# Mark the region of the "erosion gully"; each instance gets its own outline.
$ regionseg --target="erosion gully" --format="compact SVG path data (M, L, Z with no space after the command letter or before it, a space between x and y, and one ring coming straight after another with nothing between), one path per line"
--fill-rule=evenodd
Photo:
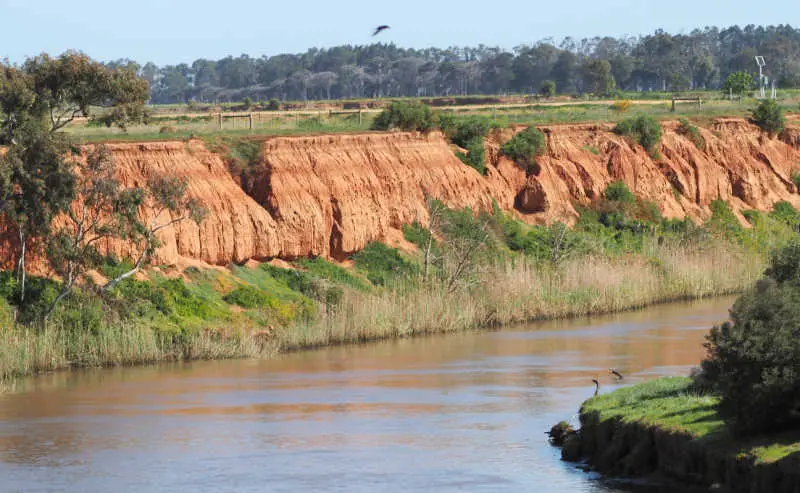
M593 394L592 378L599 374L603 393L620 385L606 373L611 366L625 375L624 385L664 375L685 374L703 358L703 337L710 327L726 319L731 297L698 302L662 305L635 312L566 321L552 321L506 328L500 331L437 336L287 354L270 360L220 361L56 373L17 381L0 399L0 491L198 491L303 491L392 492L425 491L646 492L671 491L670 487L641 483L610 482L560 460L560 452L548 444L544 431L561 419L575 420L580 403Z

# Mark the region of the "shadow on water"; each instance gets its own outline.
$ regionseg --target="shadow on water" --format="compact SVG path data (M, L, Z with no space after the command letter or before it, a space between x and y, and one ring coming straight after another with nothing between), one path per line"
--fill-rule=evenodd
M593 394L592 376L600 376L602 393L620 386L606 371L613 366L625 375L625 385L664 375L686 374L703 357L702 339L708 328L726 318L731 298L688 304L664 305L641 311L590 319L540 323L501 330L393 341L288 354L269 361L219 361L62 373L17 381L12 393L0 396L0 473L4 490L35 491L263 491L267 484L270 491L427 491L644 492L672 491L637 483L606 482L560 460L560 450L550 447L543 432L563 418L575 420L580 403Z

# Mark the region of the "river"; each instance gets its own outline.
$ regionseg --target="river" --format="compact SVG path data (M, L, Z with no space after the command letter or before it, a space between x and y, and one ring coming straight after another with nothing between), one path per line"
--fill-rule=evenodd
M561 419L575 420L579 404L593 393L592 377L600 375L601 393L613 390L617 384L606 372L610 366L621 371L626 385L664 375L684 375L701 360L703 338L708 329L726 318L731 297L698 302L662 305L635 312L577 320L535 323L496 331L438 336L285 354L270 360L205 362L58 373L20 380L0 400L0 491L49 492L53 491L280 492L337 491L382 493L416 491L523 492L629 492L629 486L605 482L560 460L560 451L548 445L544 431ZM652 486L640 491L659 491Z

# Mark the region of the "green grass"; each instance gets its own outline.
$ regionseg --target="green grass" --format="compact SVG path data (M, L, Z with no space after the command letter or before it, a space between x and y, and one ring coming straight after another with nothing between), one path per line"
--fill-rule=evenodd
M351 271L347 270L320 257L316 257L312 259L301 259L296 262L299 267L319 277L338 284L360 291L367 291L369 288L369 283L365 280Z
M582 413L598 413L600 421L617 420L626 423L638 423L649 426L654 426L668 431L685 433L708 442L710 446L738 455L753 456L758 463L776 462L800 450L800 429L777 434L765 435L744 439L734 439L726 422L717 410L718 397L693 390L691 379L682 377L663 378L624 388L591 399L585 402L581 409Z

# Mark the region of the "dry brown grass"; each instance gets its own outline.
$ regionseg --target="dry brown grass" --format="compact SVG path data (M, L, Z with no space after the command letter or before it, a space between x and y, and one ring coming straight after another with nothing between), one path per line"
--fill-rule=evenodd
M348 291L337 310L323 310L314 324L299 324L276 330L255 332L241 328L201 331L180 337L161 334L135 321L104 329L99 333L81 333L54 326L39 330L14 327L7 320L0 325L0 358L0 381L18 376L75 367L131 365L163 361L193 359L259 358L281 351L437 333L454 332L531 320L561 318L626 310L661 302L723 295L741 291L759 277L764 267L762 256L726 244L710 248L682 247L647 243L644 255L583 257L568 261L557 268L545 267L522 256L483 268L479 285L450 292L441 282L413 283L375 292Z

